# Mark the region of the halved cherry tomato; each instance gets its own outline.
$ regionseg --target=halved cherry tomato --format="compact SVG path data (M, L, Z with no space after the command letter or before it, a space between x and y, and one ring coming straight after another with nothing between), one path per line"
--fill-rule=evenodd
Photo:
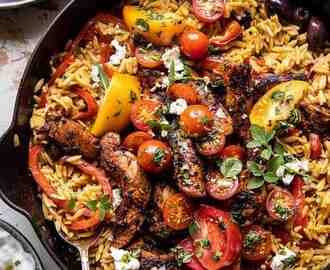
M175 83L171 85L168 90L167 93L168 96L173 99L177 99L181 98L185 100L189 105L193 105L198 103L199 102L199 98L197 90L191 85L190 84L182 83Z
M223 0L193 0L192 3L193 8L193 12L198 19L203 22L208 23L212 23L218 20L223 16L224 12L225 5Z
M210 43L218 47L223 47L231 42L237 38L241 35L242 31L240 24L236 21L234 20L227 25L225 31L220 35L215 36L210 39Z
M220 153L222 150L225 144L226 140L226 136L225 136L220 132L216 131L215 133L211 132L208 136L203 137L201 140L197 141L196 145L198 152L202 155L207 157L214 156Z
M240 231L236 224L232 223L230 220L230 214L213 207L205 205L202 205L196 214L196 226L193 226L195 230L190 230L194 242L195 252L202 251L204 253L198 253L203 256L197 257L200 262L206 269L217 270L230 265L236 260L241 250L242 242ZM200 245L201 243L204 247L209 242L209 247L204 248L201 250ZM195 240L199 240L197 244Z
M156 140L150 140L145 142L139 147L137 156L139 165L147 172L152 173L159 173L164 171L170 166L172 158L172 154L170 148L164 143L160 141Z
M77 120L86 119L90 119L97 115L98 109L98 105L93 97L87 89L83 89L79 87L75 87L73 90L73 92L83 99L85 102L87 106L87 110L85 111L80 112L73 116L73 119Z
M135 55L139 64L144 67L149 68L151 69L156 68L162 65L162 56L161 52L155 49L148 49L140 48L136 48L135 53Z
M134 153L137 153L139 147L145 142L152 139L152 135L146 132L139 131L135 131L127 136L124 141L123 144L124 147L130 151Z
M290 192L281 188L274 188L272 192L270 192L267 198L266 202L266 206L268 213L272 219L282 221L287 221L293 217L295 213L295 202L294 198Z
M189 237L180 242L178 246L179 248L181 247L185 253L192 255L191 259L187 262L183 264L190 269L195 270L205 270L205 269L199 262L194 253L194 248L192 239Z
M63 62L57 67L50 80L48 83L48 86L52 86L56 80L57 79L61 77L65 72L68 67L74 62L74 56L72 55L67 55L66 57L65 55Z
M225 71L225 62L223 57L215 56L209 56L203 60L201 64L201 66L203 70L207 70L219 75L224 75Z
M182 230L188 228L189 224L192 222L193 216L193 209L192 205L185 195L181 193L176 193L168 198L165 202L163 210L163 217L166 224L170 227L175 230Z
M55 199L57 192L51 185L50 183L43 173L41 172L39 164L39 158L44 149L42 145L30 145L29 152L29 168L32 174L33 178L37 183L44 193L58 206L62 208L66 208L67 204L67 200L63 200Z
M243 235L243 245L242 254L245 259L252 261L258 261L266 259L270 255L272 251L272 246L271 233L265 230L261 227L257 225L252 225L252 226L244 230Z
M197 30L187 30L181 35L180 40L180 44L182 53L192 60L200 60L206 57L208 50L209 41L207 36L203 33Z
M206 189L209 195L215 199L220 200L225 200L231 198L238 190L240 185L238 179L233 180L231 179L226 179L219 171L213 170L215 171L209 171L206 176Z
M291 184L292 189L291 187L292 194L295 200L296 211L295 215L293 219L293 226L296 227L300 226L301 230L307 225L308 221L308 217L304 212L305 200L305 196L303 190L303 188L305 184L303 179L299 176L295 176L295 177Z
M158 121L160 120L160 116L158 115L158 111L161 105L159 101L153 100L142 100L135 102L132 106L130 117L133 124L136 128L143 131L147 131L151 129L150 125L147 123L150 121Z
M237 145L228 145L230 146L226 146L221 153L221 157L222 159L226 159L232 157L234 157L238 159L243 161L245 157L245 151L241 146Z
M180 116L180 125L182 129L186 132L186 134L192 137L197 137L205 135L211 130L213 123L213 114L209 111L207 107L203 105L189 105L185 110Z
M320 136L318 134L312 133L309 135L309 139L311 147L311 158L314 159L318 159L320 157L321 153L321 147Z

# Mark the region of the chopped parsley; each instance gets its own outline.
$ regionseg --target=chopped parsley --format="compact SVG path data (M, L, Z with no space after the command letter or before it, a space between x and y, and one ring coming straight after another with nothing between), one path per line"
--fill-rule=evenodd
M204 125L208 125L210 121L210 119L206 116L204 116L200 119L202 124Z
M157 149L155 152L153 159L154 162L158 165L160 165L166 154L164 150L160 149Z
M88 201L86 204L87 207L94 212L96 212L98 208L99 210L100 219L103 220L107 212L112 211L112 206L110 202L109 201L109 196L107 195L105 195L101 197L99 201L95 200Z
M196 241L199 246L200 247L204 249L206 249L210 248L211 244L210 246L210 241L207 239L202 239L197 241Z
M68 202L68 209L73 210L75 208L76 204L76 203L75 199L71 198Z
M132 90L130 90L130 103L134 103L137 99L138 100L137 94Z
M219 261L221 259L222 253L221 252L217 250L212 257L214 261Z
M271 95L272 100L281 102L283 101L285 97L285 93L281 91L274 91L276 92L272 93L272 97Z
M249 249L253 248L256 244L260 242L262 239L261 235L254 231L248 231L250 232L246 235L245 236L244 240L243 247Z
M181 247L180 246L172 250L172 251L176 252L176 257L177 263L179 267L183 265L184 264L189 263L192 259L193 255L192 253L185 250Z
M192 223L191 223L188 228L189 232L189 234L192 236L193 235L199 230L199 226L197 222L196 221Z
M143 31L144 32L148 32L150 28L149 24L142 18L138 18L135 23L135 24L139 30Z
M109 80L107 76L104 72L101 66L102 65L97 64L96 66L98 70L98 74L100 81L100 83L103 89L106 90L107 90L110 85L110 84Z
M283 207L283 206L279 204L275 204L275 205L274 209L277 214L284 220L288 220L289 217L291 212L289 208Z

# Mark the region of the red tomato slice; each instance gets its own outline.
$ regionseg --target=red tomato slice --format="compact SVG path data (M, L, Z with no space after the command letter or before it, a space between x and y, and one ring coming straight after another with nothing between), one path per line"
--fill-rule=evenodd
M216 46L219 47L223 47L231 42L237 38L241 35L242 31L240 24L236 21L231 21L227 26L224 32L222 35L216 36L211 38L210 41L211 44Z
M304 181L301 177L297 176L296 176L291 184L292 189L291 187L292 194L295 200L296 211L295 215L293 219L293 226L296 227L300 226L301 230L307 225L308 221L308 217L304 212L305 200L305 196L303 190L304 185L305 185Z
M243 247L242 254L245 259L252 261L258 261L266 259L270 255L272 251L272 246L271 233L265 230L261 227L257 225L252 225L252 226L244 230L243 235Z
M244 160L245 155L245 151L241 146L237 145L228 145L230 146L226 146L221 153L221 157L223 160L229 158L234 157L242 161Z
M311 148L311 158L314 159L318 159L320 157L321 153L321 147L320 136L317 134L311 133L309 137Z
M268 213L272 219L280 221L287 221L293 217L295 213L295 201L291 193L288 191L281 188L274 188L272 192L270 192L267 198L266 202L266 206Z
M165 202L163 212L163 217L166 224L170 227L175 230L182 230L188 228L189 225L192 221L193 208L189 200L182 193L178 193L169 197Z
M203 22L208 23L212 23L218 20L223 16L225 5L223 0L193 0L192 3L193 8L193 12L198 19Z
M160 102L153 100L139 100L132 105L130 117L133 124L136 128L143 131L147 131L151 130L151 128L148 123L150 121L159 121L160 117L157 113L157 112L161 105Z
M201 155L209 157L210 156L214 156L218 154L222 151L226 141L226 136L224 136L221 132L217 132L214 134L210 134L210 135L203 138L202 139L202 140L197 142L196 145L198 151Z
M199 97L197 91L192 85L185 83L173 83L169 88L167 92L167 95L171 98L175 100L181 98L185 100L189 105L193 105L198 104L199 100Z
M152 69L161 66L163 62L162 61L162 55L160 51L153 49L154 50L150 50L142 48L136 48L135 53L135 55L139 64L144 67Z
M184 265L190 269L195 270L205 270L205 268L200 264L198 260L194 254L194 248L193 243L191 238L190 237L185 239L179 243L179 247L181 247L184 251L185 252L189 254L192 254L192 257L190 261L184 264Z
M217 171L211 171L207 173L206 178L207 182L206 183L206 189L209 195L215 199L220 200L225 200L231 198L238 190L240 186L239 181L238 179L234 180L229 179L225 179L221 173Z
M152 139L153 138L152 135L146 132L141 131L137 131L128 135L124 140L123 144L122 144L125 148L134 153L137 153L138 149L144 142Z
M237 258L240 252L242 243L240 231L236 225L230 221L230 214L210 206L202 205L196 215L197 227L192 236L194 240L195 252L196 254L196 240L208 239L210 242L210 248L206 250L200 258L197 257L201 264L207 269L216 270L232 264Z

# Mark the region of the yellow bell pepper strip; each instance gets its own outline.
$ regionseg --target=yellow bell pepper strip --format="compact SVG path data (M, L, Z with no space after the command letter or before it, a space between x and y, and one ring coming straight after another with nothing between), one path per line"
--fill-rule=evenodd
M257 125L264 128L269 132L281 121L286 121L289 117L291 112L302 99L304 95L310 86L307 82L295 80L285 82L277 85L271 89L262 97L258 101L254 106L251 111L249 118L252 125Z
M150 42L156 45L166 46L171 44L173 38L183 32L184 28L183 18L176 14L168 12L169 13L162 13L155 10L151 10L147 11L136 6L126 5L123 9L123 17L126 24L129 30L140 34Z
M137 77L130 75L126 74L114 73L111 80L110 84L106 92L104 100L100 107L94 124L91 131L95 136L99 137L110 131L120 132L128 126L130 119L131 106L135 101L140 99L140 84Z

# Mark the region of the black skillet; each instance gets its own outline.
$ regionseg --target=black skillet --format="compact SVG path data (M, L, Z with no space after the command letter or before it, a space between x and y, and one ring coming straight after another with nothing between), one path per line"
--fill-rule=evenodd
M42 39L35 49L27 66L18 90L13 119L10 127L6 133L0 138L0 195L11 208L20 212L30 220L34 227L40 239L50 254L62 269L80 269L80 262L77 263L76 251L72 248L64 244L57 235L52 224L46 221L42 214L41 203L36 184L27 169L28 148L30 132L29 121L32 111L33 98L32 100L34 86L40 78L49 78L50 71L49 60L52 55L56 52L63 51L65 45L70 39L74 38L87 20L96 14L98 10L110 10L115 13L119 11L119 0L73 0L68 4L51 25Z

